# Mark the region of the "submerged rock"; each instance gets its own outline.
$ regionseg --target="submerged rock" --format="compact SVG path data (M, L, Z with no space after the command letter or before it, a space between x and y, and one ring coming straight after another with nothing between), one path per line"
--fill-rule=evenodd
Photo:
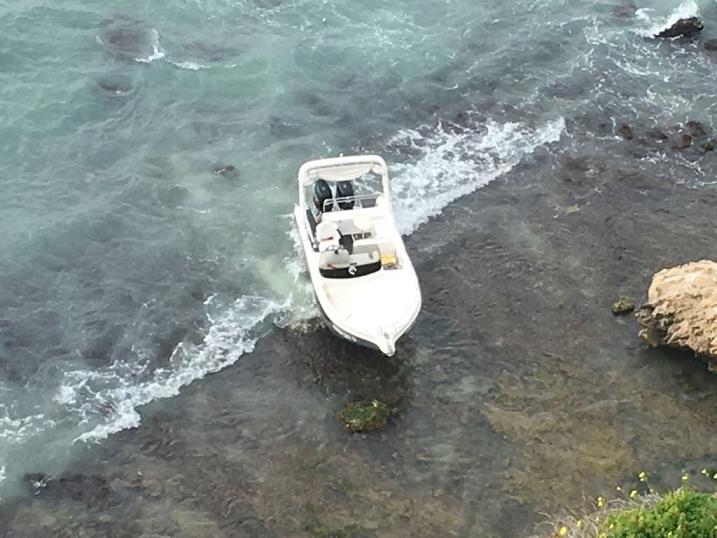
M702 123L697 121L692 120L687 122L686 126L687 132L691 137L696 138L701 138L707 136L707 133Z
M237 179L239 176L239 172L235 166L230 164L228 165L217 165L213 167L212 172L213 174L217 175L231 179Z
M667 134L665 134L662 130L658 129L651 129L646 132L646 136L651 140L659 143L663 142L669 138Z
M692 17L679 20L670 27L655 35L656 38L692 37L698 34L703 29L703 25L700 19L696 17Z
M637 7L634 2L628 1L621 5L615 6L612 10L612 15L617 18L631 18L635 16L637 9Z
M348 431L355 432L363 432L372 431L386 426L389 414L388 407L383 403L377 400L371 400L369 401L353 402L348 404L338 415L344 426Z
M635 302L632 298L625 296L620 296L617 301L614 302L611 307L613 314L618 315L622 315L627 314L633 311L636 306Z
M673 149L681 150L686 149L690 147L692 143L692 137L688 134L682 134L676 138L672 146Z
M617 132L621 137L627 140L631 140L634 136L632 128L627 124L626 123L622 123L618 129Z
M710 51L717 51L717 39L710 39L705 41L704 40L703 46L705 50Z
M131 61L150 57L157 46L157 34L146 22L128 16L120 15L103 21L97 38L108 53L122 60Z
M654 275L648 294L648 302L637 311L636 316L641 326L640 336L653 346L664 345L689 349L707 360L711 371L717 372L717 262L704 260L663 270Z
M115 96L125 96L130 95L133 91L132 81L126 77L103 77L97 81L97 87L105 93Z

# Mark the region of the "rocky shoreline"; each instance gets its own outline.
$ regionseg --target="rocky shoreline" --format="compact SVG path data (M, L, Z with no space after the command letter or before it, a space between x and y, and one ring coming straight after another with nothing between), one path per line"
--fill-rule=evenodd
M145 406L142 426L80 451L64 475L50 479L39 474L27 476L28 497L6 501L0 508L0 526L7 536L355 537L526 536L544 519L543 514L580 507L640 470L660 470L653 480L702 463L713 454L717 379L700 363L671 350L651 349L639 341L633 318L612 316L610 305L622 293L642 300L653 272L692 259L715 258L717 187L695 187L614 164L600 153L551 155L546 150L473 195L461 199L406 240L423 286L424 308L416 328L391 360L337 340L321 327L274 331L236 365L186 387L178 397ZM372 433L348 433L335 416L347 402L377 399L391 408L387 427Z

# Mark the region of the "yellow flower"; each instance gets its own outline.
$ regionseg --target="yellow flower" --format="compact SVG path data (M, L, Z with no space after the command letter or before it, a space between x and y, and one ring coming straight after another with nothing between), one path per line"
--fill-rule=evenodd
M638 492L635 490L631 490L629 493L629 497L632 499L634 499L638 496Z
M647 479L647 474L643 471L639 473L638 477L641 482L645 482Z
M710 475L709 474L706 468L704 468L700 471L702 475L706 476Z
M596 500L596 504L598 508L602 508L603 507L605 503L605 499L601 496L598 496Z
M564 526L562 526L559 530L558 532L559 536L566 536L568 531L568 529Z
M715 480L717 480L717 473L715 473L712 478Z
M682 475L681 479L683 482L687 482L689 480L689 476L687 472L686 472Z
M583 525L583 524L582 520L578 519L576 522L576 525L578 529L581 529Z
M622 488L619 486L617 486L616 489L617 492L622 492Z

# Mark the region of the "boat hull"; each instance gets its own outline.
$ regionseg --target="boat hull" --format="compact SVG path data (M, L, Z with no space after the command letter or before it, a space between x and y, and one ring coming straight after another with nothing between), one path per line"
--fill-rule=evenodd
M394 355L396 342L406 334L414 325L421 308L421 295L417 277L395 223L389 202L353 209L343 207L344 211L360 211L359 218L348 213L348 222L359 222L358 218L371 219L380 226L378 236L388 250L387 261L370 272L353 276L326 275L321 268L321 256L317 247L315 235L316 224L308 213L304 198L300 195L300 203L295 206L293 216L302 253L322 317L331 332L343 339L358 345L377 350L388 356ZM336 222L340 220L333 215L327 222ZM402 260L397 267L395 259ZM366 229L360 225L358 229Z

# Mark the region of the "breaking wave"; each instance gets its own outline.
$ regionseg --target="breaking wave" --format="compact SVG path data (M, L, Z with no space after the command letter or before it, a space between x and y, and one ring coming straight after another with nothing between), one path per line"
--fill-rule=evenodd
M694 0L687 0L678 6L666 19L662 18L657 20L651 16L653 10L645 8L638 10L636 14L639 20L644 23L646 27L636 30L636 33L644 37L652 37L669 28L682 18L699 17L699 8L697 4Z
M160 37L158 31L155 29L151 29L152 37L151 45L152 47L152 53L146 57L140 57L133 59L137 62L142 63L148 63L165 58L166 54L162 48L160 44Z
M511 170L526 155L543 145L558 141L566 126L563 117L549 122L536 130L532 130L518 123L500 124L489 120L482 128L457 133L447 129L440 123L435 129L403 130L390 141L391 145L408 146L419 154L419 158L412 162L393 166L394 176L392 181L395 209L400 230L405 235L409 234L432 217L438 214L451 202L474 191Z

